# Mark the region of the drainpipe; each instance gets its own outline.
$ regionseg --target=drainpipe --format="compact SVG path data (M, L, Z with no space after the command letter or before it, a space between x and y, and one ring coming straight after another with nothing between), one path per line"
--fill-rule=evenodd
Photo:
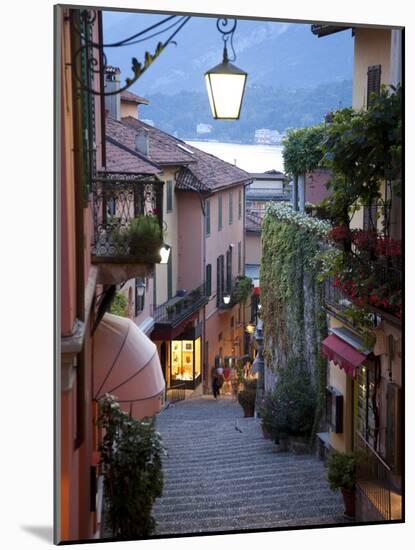
M294 174L293 178L292 197L293 210L298 212L298 175Z

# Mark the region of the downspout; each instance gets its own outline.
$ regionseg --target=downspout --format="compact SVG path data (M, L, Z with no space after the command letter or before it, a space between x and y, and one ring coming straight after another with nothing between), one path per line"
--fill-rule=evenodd
M294 174L293 177L292 200L293 208L294 211L298 211L298 174Z

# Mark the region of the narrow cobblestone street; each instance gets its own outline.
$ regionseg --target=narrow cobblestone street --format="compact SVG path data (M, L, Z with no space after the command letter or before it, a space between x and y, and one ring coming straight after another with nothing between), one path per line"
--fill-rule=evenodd
M171 405L157 417L157 428L161 433L169 455L164 460L164 472L165 480L163 496L157 500L154 509L154 516L157 522L156 534L171 534L265 528L338 523L344 522L342 496L329 490L323 463L313 455L296 455L288 452L276 453L276 446L269 440L263 438L259 420L252 418L243 418L242 408L225 395L216 401L210 396L204 396Z

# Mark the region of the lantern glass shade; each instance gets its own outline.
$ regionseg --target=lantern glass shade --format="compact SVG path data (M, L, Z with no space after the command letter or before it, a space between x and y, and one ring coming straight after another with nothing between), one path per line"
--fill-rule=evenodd
M142 297L144 295L145 291L145 285L146 284L142 283L138 285L136 289L137 293L137 296Z
M229 61L225 61L205 73L205 81L213 118L218 119L225 119L232 120L239 119L240 113L245 87L247 77L247 73L228 62Z
M161 259L160 264L167 264L169 260L171 246L164 244L160 249L159 254L160 252Z
M246 332L250 333L248 334L253 334L255 330L255 325L251 323L250 323L246 325Z
M230 299L231 299L230 295L224 295L223 298L224 305L225 303L226 305L230 303Z

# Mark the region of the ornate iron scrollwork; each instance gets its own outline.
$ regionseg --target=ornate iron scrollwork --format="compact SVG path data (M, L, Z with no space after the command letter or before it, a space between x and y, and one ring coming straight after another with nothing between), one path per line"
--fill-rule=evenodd
M73 15L76 11L72 11L71 22L81 39L81 44L74 55L73 72L82 90L95 95L109 96L117 94L131 87L154 62L169 44L177 44L173 39L176 35L189 20L191 16L170 16L139 32L119 42L108 44L100 44L91 39L89 30L97 19L97 10L91 9L79 10L80 25L77 24ZM163 33L173 28L174 32L163 42L159 40L153 53L146 51L143 62L139 62L134 56L131 61L133 76L125 78L125 85L116 90L106 92L100 89L96 90L91 82L86 82L78 72L76 60L79 56L87 58L90 74L105 74L106 67L108 66L107 59L104 49L109 48L129 46L146 40ZM150 32L158 27L162 28L148 36Z

